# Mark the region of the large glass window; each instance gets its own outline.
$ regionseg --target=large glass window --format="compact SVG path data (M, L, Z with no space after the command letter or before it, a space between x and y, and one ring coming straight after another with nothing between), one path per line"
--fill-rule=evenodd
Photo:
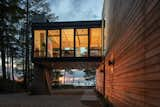
M44 30L35 30L34 33L34 57L42 57L46 56L46 31Z
M90 56L101 56L102 48L102 44L101 35L102 31L101 33L101 28L90 28Z
M46 56L51 57L59 57L60 55L60 30L48 30L48 47L47 45L48 49L48 54L47 52L48 55Z
M88 55L88 29L76 29L76 57L87 57Z
M74 55L74 30L72 29L62 29L62 57L73 57Z

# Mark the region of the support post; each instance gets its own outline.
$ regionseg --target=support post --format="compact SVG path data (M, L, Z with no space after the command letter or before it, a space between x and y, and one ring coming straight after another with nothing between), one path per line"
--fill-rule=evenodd
M34 68L33 75L34 73L34 78L32 82L31 89L31 94L39 94L37 95L44 94L51 94L51 77L50 73L51 71L49 70L52 70L48 68L43 64L36 63L34 64Z

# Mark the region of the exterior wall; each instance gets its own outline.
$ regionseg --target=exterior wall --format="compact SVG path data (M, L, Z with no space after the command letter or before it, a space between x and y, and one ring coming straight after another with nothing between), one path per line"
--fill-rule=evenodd
M96 90L102 95L104 95L104 73L103 64L101 64L96 70Z
M105 81L105 95L113 105L115 107L156 107L160 106L160 47L160 0L105 0L105 7L109 2L109 9L104 8L104 11L103 15L105 20L105 27L104 34L107 40L109 40L107 44L108 51L107 51L105 59L105 70L106 74ZM97 69L97 90L101 92L101 75ZM110 65L108 64L109 60L116 62Z

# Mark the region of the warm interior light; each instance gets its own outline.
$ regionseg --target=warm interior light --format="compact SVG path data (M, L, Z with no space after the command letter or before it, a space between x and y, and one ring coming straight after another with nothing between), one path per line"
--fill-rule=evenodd
M74 55L74 30L72 29L62 29L62 56L65 57L73 57Z
M46 31L44 30L35 30L34 33L34 56L37 57L42 57L46 55Z
M62 47L63 49L68 48L73 48L74 46L73 41L74 43L74 30L72 29L63 29L62 32Z
M53 57L58 57L60 52L60 48L59 50L60 46L60 30L48 30L48 55L46 56Z
M92 48L96 47L97 48L101 48L101 28L91 28L90 31L90 36L91 34L90 41L90 47Z
M82 57L80 56L84 57L82 56L88 56L88 29L76 29L76 56L78 57Z
M101 28L91 28L90 31L90 48L91 52L90 50L91 56L101 56L102 41L101 34Z
M86 28L82 29L75 29L75 36L74 33L74 29L62 29L60 33L60 31L59 29L53 30L48 30L47 47L47 56L50 57L60 57L60 35L61 37L61 41L62 57L74 57L74 51L75 51L76 54L76 57L87 57L88 55L88 44L90 44L90 56L101 56L102 48L102 47L101 28ZM46 55L46 30L35 30L34 33L34 56L37 57L42 57ZM74 35L75 37L75 45L74 43ZM89 36L88 31L89 29L90 34ZM75 50L74 49L74 45L75 46ZM61 35L59 34L61 33ZM89 39L91 40L88 40ZM88 43L89 42L91 43Z

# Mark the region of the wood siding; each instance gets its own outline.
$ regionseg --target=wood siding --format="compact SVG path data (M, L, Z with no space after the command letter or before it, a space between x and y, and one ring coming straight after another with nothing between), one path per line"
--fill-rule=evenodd
M106 72L105 81L105 95L113 105L115 107L160 107L160 0L105 0L110 2L109 12L104 10L104 12L108 13L108 21L106 21L107 25L108 26L104 29L108 29L107 33L104 32L105 36L107 35L109 41L108 46L108 51L105 58L105 74ZM102 93L101 85L103 85L101 73L98 72L101 67L97 68L97 90ZM111 61L116 61L112 66L108 64L109 59ZM107 3L109 2L104 2Z
M104 79L104 73L103 64L101 64L96 70L96 89L100 94L104 95L104 85L105 87L104 82L105 82Z

